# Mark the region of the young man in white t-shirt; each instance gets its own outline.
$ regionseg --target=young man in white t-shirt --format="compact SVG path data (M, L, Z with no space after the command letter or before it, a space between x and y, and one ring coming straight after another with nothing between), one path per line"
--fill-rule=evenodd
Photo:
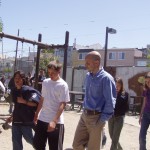
M35 115L35 122L37 122L34 139L34 148L37 150L45 150L47 140L48 138L49 149L54 150L62 150L63 148L64 128L64 122L63 113L66 103L70 101L69 93L69 89L67 84L60 76L60 71L62 66L59 62L55 61L51 61L47 67L48 69L48 73L50 78L45 79L42 83L42 97L38 106L38 108Z

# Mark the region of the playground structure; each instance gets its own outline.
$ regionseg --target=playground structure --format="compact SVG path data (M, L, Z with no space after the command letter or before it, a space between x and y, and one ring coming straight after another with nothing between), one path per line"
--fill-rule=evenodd
M26 42L24 43L34 44L32 45L37 45L37 56L36 63L35 78L35 88L37 88L38 83L38 79L39 67L40 53L41 49L54 49L58 48L56 49L63 48L64 50L64 55L63 68L63 72L62 77L65 81L66 79L67 63L67 52L69 41L69 33L70 32L66 31L65 38L65 44L63 45L58 45L50 44L52 45L46 44L41 42L42 38L42 34L39 34L38 37L38 41L32 40L27 39L23 37L24 38L18 37L20 36L15 36L3 33L4 32L0 32L0 38L8 38L13 40L20 41L23 43Z

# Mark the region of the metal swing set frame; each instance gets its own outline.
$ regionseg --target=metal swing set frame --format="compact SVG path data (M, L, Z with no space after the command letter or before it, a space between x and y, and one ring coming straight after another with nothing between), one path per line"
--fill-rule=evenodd
M67 51L69 43L69 33L70 32L66 31L65 38L65 44L63 45L58 45L50 44L52 45L46 44L41 42L42 38L42 34L39 34L38 37L38 41L32 40L27 39L23 37L24 38L18 37L20 36L15 36L3 33L4 32L0 32L0 38L4 38L2 37L18 41L21 41L22 43L26 42L24 43L34 44L32 45L37 45L37 56L36 63L35 78L35 87L37 90L38 83L38 79L39 67L40 53L41 49L54 49L63 48L64 50L64 55L63 68L63 72L62 77L65 81L66 79L67 63Z

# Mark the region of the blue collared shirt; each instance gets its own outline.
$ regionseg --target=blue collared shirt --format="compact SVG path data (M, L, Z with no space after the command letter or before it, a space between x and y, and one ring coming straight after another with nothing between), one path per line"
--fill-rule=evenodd
M115 82L112 76L108 73L102 68L103 69L99 70L94 76L93 74L88 72L86 76L85 83L85 92L84 103L83 105L85 109L94 110L101 112L101 114L100 121L103 122L107 121L113 114L115 106L116 100L116 95L117 97L116 91L116 87Z

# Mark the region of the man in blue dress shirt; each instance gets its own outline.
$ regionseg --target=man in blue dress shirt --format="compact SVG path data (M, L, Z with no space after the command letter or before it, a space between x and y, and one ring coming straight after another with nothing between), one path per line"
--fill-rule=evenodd
M73 149L76 150L84 150L86 145L89 150L100 150L101 134L101 133L106 121L113 115L115 103L116 101L116 88L114 80L112 76L104 70L101 66L101 55L97 51L93 51L89 53L88 53L86 57L85 58L85 65L88 71L88 72L85 79L85 94L83 106L83 112L80 118L75 134L73 144Z

